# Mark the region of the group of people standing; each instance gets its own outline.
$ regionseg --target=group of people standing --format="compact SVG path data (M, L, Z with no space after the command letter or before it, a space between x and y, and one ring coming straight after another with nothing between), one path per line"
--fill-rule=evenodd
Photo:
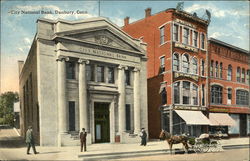
M40 152L37 152L35 146L35 142L33 134L32 126L29 126L29 127L26 133L27 152L27 155L29 155L30 147L32 147L34 154L38 154ZM85 152L87 151L86 144L87 138L86 140L87 135L87 131L86 133L85 128L82 128L81 133L80 131L79 135L81 146L81 152L83 151L83 147ZM141 137L141 144L139 145L143 146L146 146L147 142L147 134L144 128L142 128L139 136Z

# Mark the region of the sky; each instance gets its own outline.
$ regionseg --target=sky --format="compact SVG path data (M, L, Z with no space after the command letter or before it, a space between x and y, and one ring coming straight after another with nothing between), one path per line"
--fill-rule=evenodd
M48 1L37 1L25 0L15 1L1 0L1 30L0 34L1 40L1 64L0 68L1 72L0 80L1 87L0 92L13 91L19 91L18 82L18 71L17 60L25 60L28 54L31 44L36 33L36 20L42 17L52 19L62 18L60 19L75 20L84 19L99 16L99 1ZM199 17L203 17L205 10L209 10L211 13L211 22L208 29L208 36L215 38L238 47L249 50L249 1L184 1L184 10L191 13L196 12ZM145 9L149 7L152 9L151 13L154 14L169 8L175 8L178 1L117 1L106 1L100 0L100 16L110 19L111 21L119 26L123 26L123 19L127 16L129 16L131 22L144 18L145 14ZM80 14L22 14L21 11L51 11L55 13L55 11L72 11L76 12L78 10L83 12Z

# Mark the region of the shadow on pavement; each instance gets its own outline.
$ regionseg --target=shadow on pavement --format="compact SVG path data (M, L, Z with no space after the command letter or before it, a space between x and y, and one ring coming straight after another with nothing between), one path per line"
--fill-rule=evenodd
M26 145L24 141L21 137L13 137L13 138L6 140L0 140L0 148L17 148L26 147Z
M40 152L39 155L41 154L45 154L56 153L63 153L63 151L53 151L49 152Z

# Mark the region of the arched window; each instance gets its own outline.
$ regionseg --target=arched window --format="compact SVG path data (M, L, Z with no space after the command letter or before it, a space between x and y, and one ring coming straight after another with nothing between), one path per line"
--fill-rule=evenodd
M218 62L219 61L216 61L215 66L215 77L218 78L219 71Z
M241 68L239 67L237 67L237 82L240 82L241 80Z
M223 78L223 65L221 61L220 66L220 78Z
M182 64L183 72L188 73L189 71L189 57L186 53L184 56L183 54Z
M175 84L174 82L174 103L176 104L180 104L180 82L176 82Z
M228 71L227 76L227 80L230 80L231 82L232 78L232 66L230 65L228 65Z
M193 85L192 93L193 105L198 105L198 86L194 84Z
M211 88L211 103L216 104L222 104L222 90L223 88L222 87L217 85L213 85Z
M241 78L243 83L245 83L245 69L244 68L242 69Z
M175 71L179 71L179 55L178 54L174 54L173 57L173 70Z
M183 93L182 92L183 95L183 104L190 104L190 82L184 81L183 82L183 89L182 87Z
M237 90L236 93L236 104L239 105L249 105L249 92L245 90Z
M193 73L194 74L198 74L197 60L198 59L194 58L192 59L192 63L193 67L192 65Z

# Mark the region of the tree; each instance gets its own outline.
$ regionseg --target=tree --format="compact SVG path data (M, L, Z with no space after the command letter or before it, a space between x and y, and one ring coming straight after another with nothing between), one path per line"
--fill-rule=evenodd
M13 126L14 122L14 103L19 101L19 96L17 92L13 92L9 91L10 92L6 92L0 95L0 119L2 124L7 124Z

